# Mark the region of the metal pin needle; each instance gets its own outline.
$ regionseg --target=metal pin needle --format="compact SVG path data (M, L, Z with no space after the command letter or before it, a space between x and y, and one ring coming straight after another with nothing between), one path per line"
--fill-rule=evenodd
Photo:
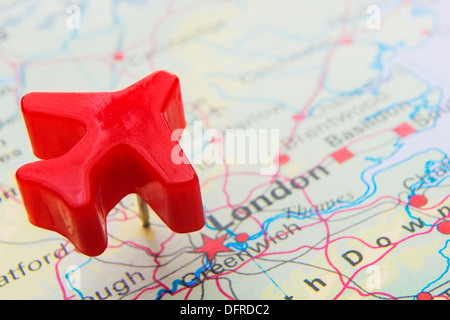
M142 221L143 227L147 228L150 227L149 207L148 206L146 202L139 196L137 196L137 200L138 206L139 215Z

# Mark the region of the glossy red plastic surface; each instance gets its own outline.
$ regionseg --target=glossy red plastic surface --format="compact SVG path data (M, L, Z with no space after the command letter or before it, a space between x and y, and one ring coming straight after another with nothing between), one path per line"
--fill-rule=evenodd
M187 160L175 165L171 158L173 148L181 149L177 140L172 138L173 129L184 129L185 123L179 80L175 75L159 70L126 89L110 93L29 93L22 98L22 110L34 153L42 161L26 164L17 171L16 178L30 220L34 225L55 231L68 238L78 250L87 255L94 256L101 254L107 248L107 214L128 194L135 193L142 197L170 229L178 233L186 233L200 230L205 223L198 176Z

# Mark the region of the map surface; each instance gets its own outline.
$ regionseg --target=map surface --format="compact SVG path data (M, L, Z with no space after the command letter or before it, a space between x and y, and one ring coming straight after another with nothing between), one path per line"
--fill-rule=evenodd
M0 299L178 299L268 299L403 299L450 299L450 114L450 5L449 1L265 0L127 0L65 1L49 0L1 0L0 7ZM20 110L20 97L31 91L114 91L129 86L156 70L169 70L180 77L188 131L193 135L200 122L202 130L252 129L277 130L280 140L279 154L273 160L278 170L272 174L261 175L259 165L194 163L200 180L207 224L201 231L189 234L174 234L151 212L151 229L141 228L135 196L129 195L108 216L109 248L99 257L87 257L77 252L66 239L53 232L30 225L15 180L16 169L35 160ZM191 159L208 150L212 141L191 149Z

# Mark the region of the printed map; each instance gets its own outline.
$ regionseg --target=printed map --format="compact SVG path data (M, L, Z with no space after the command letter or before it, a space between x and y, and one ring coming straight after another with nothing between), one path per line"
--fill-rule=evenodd
M443 0L126 0L68 1L50 0L1 0L0 7L0 299L148 299L302 300L309 299L396 299L403 300L450 299L450 109L450 2ZM168 70L180 78L187 123L186 131L192 133L197 122L205 129L277 129L281 140L274 175L260 175L260 165L194 163L201 185L207 224L200 232L175 235L151 212L151 229L141 227L135 196L129 195L108 216L108 249L96 258L78 253L64 237L30 224L15 179L16 169L35 160L20 109L21 96L34 91L116 91L128 86L157 70ZM191 151L200 155L213 141Z

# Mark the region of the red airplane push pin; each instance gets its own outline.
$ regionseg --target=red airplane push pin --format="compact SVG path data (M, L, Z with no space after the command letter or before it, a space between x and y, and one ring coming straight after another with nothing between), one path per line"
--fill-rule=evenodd
M182 233L197 231L204 226L205 221L198 177L187 159L176 165L171 159L172 151L177 149L185 157L177 140L173 138L172 131L182 129L186 126L178 77L163 70L152 74L124 90L108 93L29 93L22 98L22 109L34 154L42 160L22 166L16 173L17 181L31 224L57 232L69 239L79 251L89 256L95 256L103 253L107 246L107 236L106 219L109 212L128 194L136 193L144 227L149 225L148 204L172 231Z

